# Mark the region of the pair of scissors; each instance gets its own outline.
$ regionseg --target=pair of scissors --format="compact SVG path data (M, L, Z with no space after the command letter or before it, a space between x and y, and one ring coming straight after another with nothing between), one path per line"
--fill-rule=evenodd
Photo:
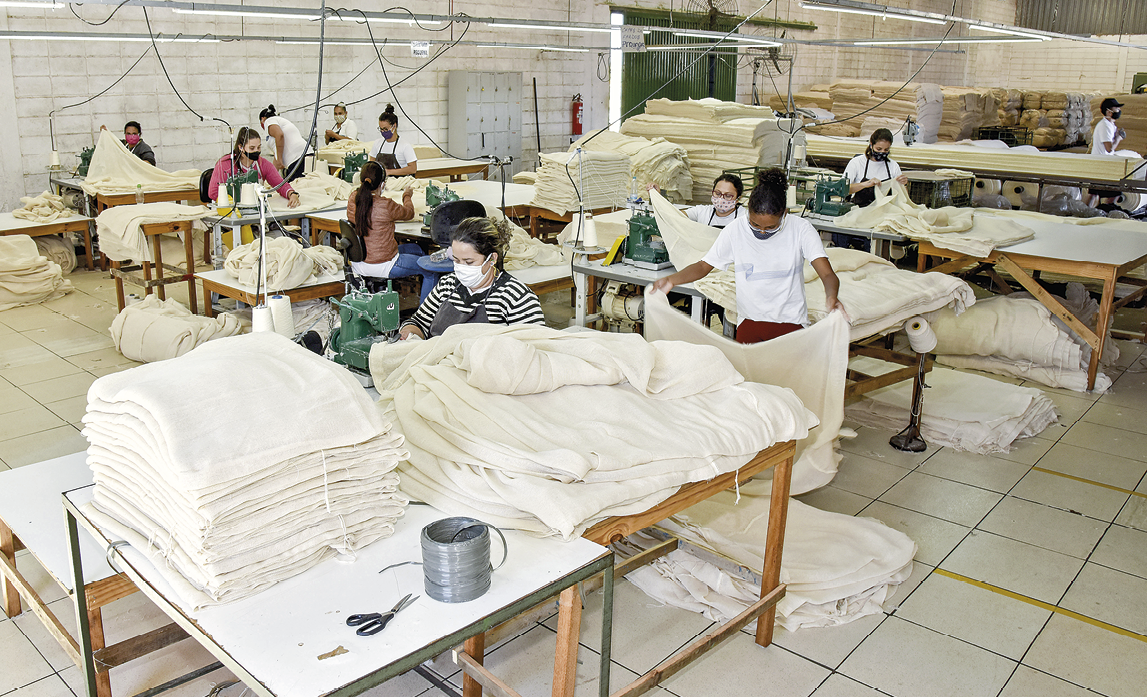
M383 630L399 611L404 609L420 598L420 595L411 599L412 594L408 594L386 613L368 613L351 615L346 620L347 626L357 626L356 634L360 636L371 636Z

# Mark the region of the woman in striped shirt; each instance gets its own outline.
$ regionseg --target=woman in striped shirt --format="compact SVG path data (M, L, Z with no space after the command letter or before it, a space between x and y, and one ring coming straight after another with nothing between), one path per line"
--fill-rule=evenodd
M474 217L463 220L451 234L454 272L443 276L412 317L400 327L400 337L406 339L413 335L423 339L441 335L449 326L465 323L516 324L544 324L544 318L538 297L529 287L503 270L503 262L510 238L509 228L490 219Z

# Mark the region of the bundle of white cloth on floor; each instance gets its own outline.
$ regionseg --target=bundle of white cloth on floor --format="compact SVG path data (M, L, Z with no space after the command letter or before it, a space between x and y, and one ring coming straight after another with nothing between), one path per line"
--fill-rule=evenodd
M890 180L875 187L876 201L867 207L856 207L834 220L835 224L844 227L891 232L931 243L938 247L977 257L987 256L995 248L1008 246L1033 237L1035 232L1013 219L978 214L974 209L950 207L931 209L911 201L904 186L894 180Z
M36 243L27 235L0 236L0 311L60 298L73 289L70 281L64 279L60 265L41 255Z
M540 207L562 215L570 211L579 210L579 192L587 210L624 207L631 186L630 169L630 158L625 154L609 151L576 153L544 153L540 154L541 164L537 172L534 198L530 205Z
M304 248L299 242L289 237L267 238L266 263L266 280L268 292L287 290L298 287L320 276L341 276L344 263L341 253L328 246L316 246ZM243 286L255 287L259 282L260 239L256 239L252 242L235 248L227 255L223 268Z
M21 197L21 207L11 211L14 217L42 223L70 217L75 213L65 205L63 198L48 191L44 191L36 197Z
M1058 317L1027 293L1011 293L982 300L958 318L949 310L941 310L929 316L929 322L938 339L935 351L939 362L955 367L972 368L1009 376L1033 380L1050 387L1059 387L1086 392L1087 375L1092 349ZM1079 282L1067 284L1066 297L1056 297L1083 324L1093 327L1099 305ZM1119 358L1119 347L1111 340L1109 326L1103 329L1108 335L1100 365L1110 365ZM1111 379L1101 371L1096 377L1095 390L1106 391L1111 385Z
M840 280L839 299L844 305L851 321L850 337L854 340L898 329L909 317L950 306L957 315L976 301L970 286L961 279L938 273L919 273L898 269L891 263L874 255L855 250L828 248L826 253ZM649 193L660 232L675 268L682 269L700 260L713 244L720 231L707 225L690 220L656 192ZM724 307L728 321L736 321L736 289L733 271L715 270L693 285L707 297ZM826 316L824 288L816 271L806 262L804 270L805 290L809 319L814 322Z
M89 388L84 434L90 442L87 458L95 479L94 497L87 511L95 522L149 557L186 605L196 608L248 597L336 555L353 560L357 550L392 534L395 521L403 515L407 500L397 493L396 463L406 457L402 442L360 385L346 370L273 333L256 333L210 342L181 357L102 377Z
M238 319L227 313L221 313L212 318L196 315L176 299L161 300L155 295L147 295L143 300L127 306L116 315L110 327L110 334L118 351L127 358L142 362L154 362L182 356L194 348L208 341L241 333L243 328Z
M684 147L671 143L663 138L648 139L638 136L628 136L604 129L588 134L570 146L569 151L574 152L579 147L589 151L612 151L627 155L630 159L631 182L635 180L637 192L643 196L648 185L656 184L664 195L672 201L683 203L693 199L693 181L687 153Z
M803 627L822 627L843 624L881 611L897 586L910 576L917 547L909 537L875 519L822 511L792 498L789 502L780 581L786 585L786 594L777 605L776 623L791 632ZM758 572L764 565L763 553L770 505L769 488L762 482L751 482L741 487L739 493L726 491L696 504L656 526L685 541ZM736 576L684 550L676 550L663 559L630 573L626 578L657 601L701 613L713 621L724 622L736 616L759 598L760 585Z
M51 261L59 265L64 275L70 274L77 266L77 259L75 249L68 236L54 235L46 235L33 238L40 253Z
M927 374L925 382L929 387L923 400L921 430L924 439L931 444L982 454L1009 452L1015 439L1033 437L1058 420L1054 402L1039 389L1018 386L974 374L937 367ZM898 432L908 423L912 401L913 381L902 382L867 393L857 401L845 407L845 417L851 422ZM875 375L890 369L889 364L869 358L854 358L849 366L867 375Z
M155 262L151 241L142 229L142 225L188 221L192 221L193 230L205 230L206 226L198 220L210 214L210 210L204 206L188 206L176 203L162 202L115 206L104 210L96 218L96 228L99 239L100 251L113 261Z
M112 132L101 130L86 177L81 186L87 195L132 193L140 189L145 192L191 190L198 191L201 172L193 169L168 172L151 165L135 156ZM198 194L192 194L190 198L198 200Z
M461 324L428 341L374 345L369 364L384 409L410 450L410 458L400 466L403 493L452 514L475 516L492 524L569 539L606 517L644 512L672 495L680 486L736 470L774 443L804 439L818 421L790 389L745 381L718 349L676 341L647 341L637 334L567 333L543 327Z

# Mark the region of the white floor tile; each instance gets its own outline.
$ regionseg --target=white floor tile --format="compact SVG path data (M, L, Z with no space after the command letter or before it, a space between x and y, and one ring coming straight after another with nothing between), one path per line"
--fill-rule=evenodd
M955 451L945 448L937 453L919 467L917 471L923 473L1000 493L1007 493L1030 469L1030 465L999 459L995 457Z
M0 322L13 329L20 332L43 328L55 323L68 321L65 317L41 305L30 306L13 308L0 313Z
M829 627L805 628L792 632L778 626L774 633L774 643L816 663L835 669L886 617L883 613L863 617L843 625Z
M16 361L9 367L5 367L5 362L9 360L10 352L4 353L0 359L0 375L15 386L22 386L64 376L79 374L81 370L64 359L52 353L47 349L36 345L34 349L36 353L27 361Z
M832 481L832 486L856 494L870 498L877 498L907 474L906 469L884 462L852 453L845 452L837 474Z
M813 693L813 697L878 697L882 694L873 688L869 687L838 673L834 673Z
M1051 449L1038 463L1038 467L1113 486L1132 489L1139 484L1147 470L1147 463L1140 461L1087 449L1061 442Z
M114 343L106 331L98 331L67 319L67 322L53 324L44 328L27 331L23 335L58 355L65 358L76 354L85 353L105 348L113 347Z
M839 672L895 697L995 697L1010 676L1016 664L1007 659L956 639L916 625L893 616L876 629L840 667Z
M876 501L862 511L859 515L878 519L887 525L908 535L918 546L916 560L935 567L960 543L969 532L970 528L904 508Z
M10 334L0 336L0 376L15 385L22 384L14 378L22 372L15 369L36 363L49 361L58 357L49 350L20 334Z
M60 676L54 674L43 678L9 693L6 697L74 697L69 687Z
M1084 615L1142 635L1147 635L1147 605L1143 602L1147 595L1147 579L1088 562L1083 568L1060 603L1062 607L1078 612Z
M993 459L1004 460L1025 465L1033 465L1053 446L1061 433L1050 433L1046 430L1035 437L1029 438L1021 438L1013 441L1011 450L1006 453L994 453L988 456Z
M39 462L61 456L86 450L89 442L71 425L64 425L59 427L7 440L0 441L0 458L13 468ZM58 421L63 422L53 415Z
M25 686L52 675L54 671L38 652L13 621L0 623L0 654L3 658L4 667L0 672L0 694Z
M666 689L681 697L711 697L715 692L715 686L720 685L720 691L726 694L766 697L808 697L830 675L831 671L778 646L760 647L746 634L738 633L698 661L663 683Z
M1143 686L1147 684L1147 642L1118 634L1056 613L1041 633L1024 659L1024 664L1111 697L1143 697Z
M1130 496L1126 504L1115 519L1116 524L1143 531L1147 531L1147 499L1136 496Z
M938 573L932 573L898 609L896 616L963 640L980 647L1018 661L1026 651L1051 615L1050 611L948 577Z
M932 455L934 451L930 449L920 453L903 452L896 450L889 445L889 440L894 433L870 427L856 427L846 423L845 426L853 427L858 433L857 438L842 439L840 443L843 450L908 469L913 469Z
M1115 381L1111 390L1100 398L1099 403L1127 407L1147 412L1147 373L1132 373L1126 372Z
M853 516L862 510L872 502L871 498L848 492L830 485L796 497L801 502L820 509Z
M943 562L940 568L1052 604L1058 602L1083 564L1083 560L1006 538L974 530Z
M911 473L880 498L881 501L970 527L974 526L1003 498L1001 494L933 476L917 471Z
M1101 400L1094 405L1082 419L1084 421L1141 433L1147 432L1147 411L1109 403Z
M0 386L0 415L8 414L12 412L30 408L38 405L38 402L21 389L5 381Z
M1083 559L1088 557L1108 526L1106 522L1013 497L1007 495L979 525L979 529L1047 549Z
M1072 427L1060 442L1118 456L1147 462L1147 435L1100 424L1085 422L1079 422Z
M897 586L883 604L882 608L886 614L891 614L897 609L934 570L934 567L914 560L912 570L908 579Z
M1058 678L1033 669L1022 664L1013 675L1001 693L999 697L1094 697L1096 693Z
M1054 392L1047 395L1055 404L1060 423L1065 424L1073 424L1082 418L1094 404L1096 400Z
M79 396L86 396L87 392L95 377L85 372L80 372L75 374L34 383L22 386L22 389L42 404L73 398Z
M1093 563L1112 568L1147 579L1147 532L1113 525L1106 532L1089 560Z
M39 617L26 609L24 613L13 620L37 650L55 671L60 671L74 664L59 643L47 630ZM70 598L63 598L47 605L65 628L73 637L77 637L75 617L75 606Z
M1009 492L1012 496L1073 512L1101 520L1110 521L1117 515L1130 495L1124 493L1044 472L1031 471Z

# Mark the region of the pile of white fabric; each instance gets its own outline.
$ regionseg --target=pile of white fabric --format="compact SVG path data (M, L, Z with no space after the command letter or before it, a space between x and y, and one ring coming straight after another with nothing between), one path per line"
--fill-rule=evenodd
M161 301L156 295L147 295L143 300L127 306L115 316L110 327L110 334L118 351L127 358L142 362L153 362L175 358L208 341L241 333L242 325L232 314L222 313L210 318L193 314L188 308L173 298Z
M346 370L273 333L257 333L210 342L181 357L102 377L89 388L84 434L90 442L87 459L95 480L94 498L87 510L95 522L148 556L186 604L194 608L242 599L294 576L335 555L353 558L357 550L389 535L408 501L397 493L396 463L406 457L401 441L359 384Z
M918 136L921 143L932 143L936 141L941 122L944 97L939 85L928 83L910 83L906 85L901 82L856 80L845 80L833 84L827 87L831 102L830 110L839 117L849 116L864 112L867 116L889 120L887 126L896 134L910 116L921 128ZM838 135L855 136L863 134L856 129L862 126L861 122L855 120L840 124L828 131L823 127L815 127L813 132L825 135Z
M1087 372L1092 349L1060 319L1027 293L1013 293L982 300L958 318L945 309L930 316L929 322L938 339L935 351L939 362L959 368L971 368L1008 376L1032 380L1048 386L1086 392ZM1066 298L1056 298L1085 325L1093 327L1099 305L1080 283L1068 283ZM1109 327L1101 364L1111 364L1119 358L1119 347L1111 340ZM1103 393L1111 386L1111 379L1100 371L1096 376L1095 389Z
M65 204L63 198L48 191L44 191L36 197L21 197L21 207L11 211L14 217L42 223L51 222L56 220L71 217L74 213Z
M115 206L104 210L96 218L96 227L99 238L100 251L113 261L155 262L151 241L142 229L142 225L187 221L192 221L193 230L205 230L206 226L198 220L210 214L210 210L204 206L191 206L164 202Z
M323 201L328 201L327 206L332 205L338 201L346 201L354 187L350 183L323 171L316 170L308 173L291 183L291 187L300 194L300 209L309 200L312 206L320 205Z
M138 158L111 132L103 130L99 136L86 177L81 186L86 194L93 196L100 194L123 194L137 191L137 187L146 192L161 191L198 190L201 171L197 170L183 170L169 173ZM190 198L199 199L197 193Z
M563 153L544 153L540 155L541 165L537 172L534 198L530 205L540 207L562 215L570 211L579 210L579 191L587 210L624 207L630 188L630 158L622 153L607 151L592 151L579 154Z
M998 120L998 109L999 105L994 92L989 89L962 87L946 87L942 87L943 95L943 116L938 135L941 140L954 141L969 139L975 137L978 127L995 125Z
M689 202L693 195L693 181L687 152L684 147L672 143L662 138L648 139L636 136L628 136L604 129L589 134L571 145L569 152L574 152L579 146L588 151L609 151L622 153L630 157L630 174L639 194L643 195L648 185L657 184L664 195L673 202Z
M643 512L672 495L680 486L736 470L774 443L804 439L818 420L788 388L746 382L718 349L675 341L649 342L637 334L567 333L543 327L462 324L428 341L374 345L369 365L384 407L396 430L404 435L411 458L400 466L403 492L452 514L473 515L493 524L569 539L605 517Z
M73 290L71 282L64 279L61 267L56 263L41 255L36 244L29 235L0 235L0 311L57 299Z
M938 247L978 257L986 257L994 248L1007 246L1034 237L1034 231L1012 219L977 214L970 208L945 207L933 209L911 202L904 186L891 179L875 188L876 202L866 207L856 207L835 219L836 224L845 227L891 232L903 235L915 240L926 240Z
M536 266L549 266L561 264L569 264L571 259L571 253L569 249L558 244L551 244L531 237L524 229L510 222L511 237L506 255L505 266L507 270L521 269Z
M646 113L628 118L621 127L622 134L653 139L662 138L687 150L693 185L691 201L709 203L714 179L726 170L780 164L787 150L790 134L798 125L786 119L778 120L770 109L705 98L701 100L674 101L666 99L654 99L646 101Z
M338 250L322 245L305 248L297 241L288 237L267 238L266 271L267 292L272 292L296 288L321 276L341 276L344 261ZM251 243L239 246L229 252L224 262L224 269L243 286L254 287L260 282L259 274L260 240L256 239Z
M343 139L334 141L319 148L316 152L317 159L342 165L346 156L350 154L364 152L369 152L372 146L372 142L366 141L360 141L349 139Z
M59 265L64 275L70 274L77 266L77 258L74 245L64 236L56 235L35 236L35 242L40 254Z
M982 454L1008 452L1016 439L1034 436L1058 420L1054 404L1043 392L1035 388L1021 387L982 376L936 367L928 374L925 382L930 387L923 402L921 429L924 439L931 444ZM902 382L867 393L858 401L845 407L845 416L851 422L896 432L904 428L909 418L913 386L912 380ZM889 364L874 359L855 358L849 366L867 375L875 375L890 369Z

